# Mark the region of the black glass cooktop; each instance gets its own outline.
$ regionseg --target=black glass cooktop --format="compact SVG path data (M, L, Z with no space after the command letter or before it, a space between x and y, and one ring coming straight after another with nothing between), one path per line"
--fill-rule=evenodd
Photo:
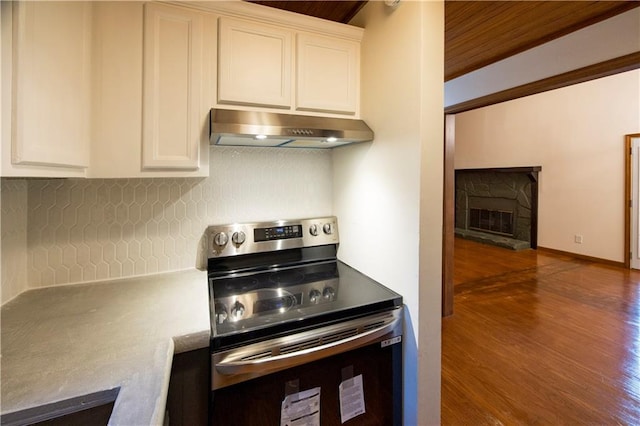
M219 298L231 296L266 288L285 288L302 284L310 284L315 282L329 280L339 277L338 269L336 261L329 261L316 264L307 265L296 267L291 267L275 268L253 273L241 273L230 277L220 278L215 278L214 283L215 297Z
M402 305L402 297L391 290L340 261L330 260L313 263L280 267L259 271L234 273L221 276L210 274L209 283L213 350L225 348L289 334L311 328L390 309Z

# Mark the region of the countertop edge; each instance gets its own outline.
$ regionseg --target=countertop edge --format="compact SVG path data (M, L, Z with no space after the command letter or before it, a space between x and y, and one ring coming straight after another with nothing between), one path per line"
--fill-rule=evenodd
M170 380L174 354L175 345L174 344L174 338L172 338L169 343L170 343L167 349L165 366L164 367L164 374L161 391L155 407L151 421L152 426L153 425L163 426L164 422L166 410L166 405Z

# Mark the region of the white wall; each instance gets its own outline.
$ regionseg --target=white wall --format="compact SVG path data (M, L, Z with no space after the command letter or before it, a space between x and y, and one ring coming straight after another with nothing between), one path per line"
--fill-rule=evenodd
M541 166L539 193L539 246L620 262L624 262L624 135L640 132L640 69L467 112L456 115L456 140L455 169L472 168L522 166ZM583 244L578 244L573 241L576 234L584 235Z
M341 244L338 256L344 261L398 292L403 296L406 307L404 394L404 420L407 425L439 424L440 402L440 328L442 172L443 30L443 4L439 2L418 2L404 1L395 9L388 8L383 2L369 2L351 23L365 28L362 49L361 115L376 133L373 143L345 147L334 150L334 212L340 219ZM432 200L423 206L420 199Z

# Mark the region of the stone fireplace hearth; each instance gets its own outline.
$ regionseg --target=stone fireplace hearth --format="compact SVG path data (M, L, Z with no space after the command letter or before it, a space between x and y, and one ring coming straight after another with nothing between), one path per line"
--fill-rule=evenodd
M517 250L537 247L538 174L541 170L540 166L524 167L477 169L461 169L455 171L455 232L457 236Z

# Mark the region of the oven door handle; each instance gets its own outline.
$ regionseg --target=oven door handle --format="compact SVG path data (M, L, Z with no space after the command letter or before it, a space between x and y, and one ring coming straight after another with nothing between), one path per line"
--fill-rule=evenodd
M344 352L374 343L387 334L394 331L399 327L400 332L395 335L401 335L402 325L402 317L397 317L385 324L362 333L333 342L314 347L285 354L272 356L265 358L253 360L238 360L231 355L220 361L215 366L217 372L224 375L235 375L257 373L262 373L273 370L279 370L303 364Z

